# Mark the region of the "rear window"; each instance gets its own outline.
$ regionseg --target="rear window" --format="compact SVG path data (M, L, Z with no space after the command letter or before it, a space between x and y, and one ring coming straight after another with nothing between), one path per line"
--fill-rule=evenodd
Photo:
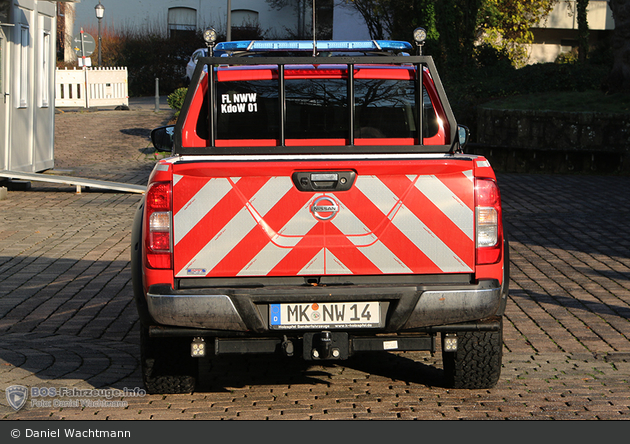
M416 82L411 80L398 80L367 79L363 80L355 80L355 123L354 134L355 138L410 138L417 137L416 125L417 119L415 106L416 98ZM423 88L423 121L424 127L423 136L427 138L435 136L438 131L437 117L427 92Z
M278 84L277 80L262 80L258 81L247 81L221 82L217 84L217 139L275 139L279 137L279 117ZM204 134L208 133L206 128Z
M347 81L343 79L287 79L285 84L286 110L287 122L285 137L291 139L342 139L348 136L348 108Z
M286 78L285 83L286 121L285 139L344 139L348 138L350 121L348 107L348 83L346 79L317 78L303 79ZM216 82L217 140L235 140L280 139L280 116L278 90L278 80L230 81ZM355 115L353 134L356 139L411 138L417 137L416 124L417 120L415 108L416 82L412 80L355 79L354 103ZM423 137L427 138L435 136L439 131L438 122L429 95L423 89ZM199 119L197 133L207 138L207 119ZM207 113L207 105L203 108Z

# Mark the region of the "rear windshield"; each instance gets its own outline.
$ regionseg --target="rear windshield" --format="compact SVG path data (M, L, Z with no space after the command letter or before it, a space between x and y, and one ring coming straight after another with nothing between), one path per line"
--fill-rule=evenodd
M348 83L346 79L290 79L285 79L286 120L285 139L343 139L348 137L350 122L348 107ZM355 117L353 132L355 138L367 139L374 138L417 138L416 124L417 120L415 104L416 92L416 82L412 80L354 79L354 97ZM226 81L217 83L217 139L278 139L280 132L280 116L277 80L256 80L252 81ZM434 137L438 131L438 122L429 95L423 90L423 138ZM207 122L201 118L196 132L202 136L207 134Z

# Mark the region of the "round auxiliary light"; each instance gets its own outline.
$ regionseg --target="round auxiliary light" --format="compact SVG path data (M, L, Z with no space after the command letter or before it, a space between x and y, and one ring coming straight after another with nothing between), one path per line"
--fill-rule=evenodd
M422 45L426 39L427 35L426 30L423 28L419 27L414 30L413 35L414 40L417 45Z
M217 33L215 29L210 27L206 29L203 33L203 38L206 43L210 45L212 45L216 42L217 38Z

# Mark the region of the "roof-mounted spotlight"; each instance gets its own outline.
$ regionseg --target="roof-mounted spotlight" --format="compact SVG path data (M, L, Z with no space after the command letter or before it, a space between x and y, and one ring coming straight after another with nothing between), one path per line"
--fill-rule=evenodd
M423 46L427 36L426 30L424 28L418 27L413 32L413 38L418 48L419 55L423 54L422 53L422 46Z
M209 48L211 53L215 45L218 37L218 35L215 29L211 27L204 29L203 36L203 38L205 42L207 47Z

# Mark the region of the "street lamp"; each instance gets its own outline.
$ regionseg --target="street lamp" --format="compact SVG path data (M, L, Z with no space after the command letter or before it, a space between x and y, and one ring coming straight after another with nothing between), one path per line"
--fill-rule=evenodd
M227 30L226 41L231 41L231 30L232 26L231 19L231 0L227 0Z
M95 7L95 13L98 20L98 62L99 68L102 64L101 51L102 42L101 33L101 21L104 15L105 7L101 4L100 0L99 2Z

